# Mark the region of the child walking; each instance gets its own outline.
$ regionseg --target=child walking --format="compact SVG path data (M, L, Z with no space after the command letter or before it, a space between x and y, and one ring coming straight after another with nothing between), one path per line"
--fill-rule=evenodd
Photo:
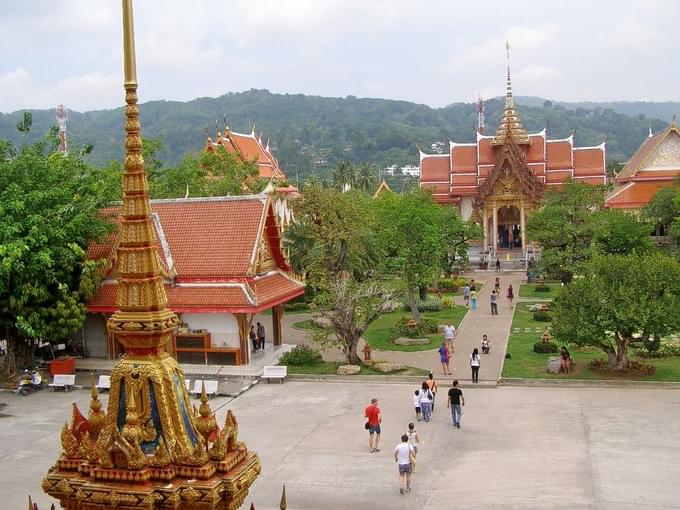
M408 443L413 449L414 454L411 459L412 473L415 472L415 468L416 464L415 461L417 456L418 450L418 445L420 442L419 433L415 430L415 426L412 422L408 424L408 429L407 433L408 437Z
M419 422L421 421L421 417L420 396L420 391L415 389L415 393L412 402L415 411L416 417Z

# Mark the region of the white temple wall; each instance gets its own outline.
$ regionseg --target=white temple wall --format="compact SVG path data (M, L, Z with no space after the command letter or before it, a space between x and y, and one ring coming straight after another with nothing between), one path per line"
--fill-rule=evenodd
M211 339L212 347L216 348L221 347L238 347L240 346L237 320L233 314L221 313L182 313L181 316L182 321L187 324L191 330L206 329L211 335Z

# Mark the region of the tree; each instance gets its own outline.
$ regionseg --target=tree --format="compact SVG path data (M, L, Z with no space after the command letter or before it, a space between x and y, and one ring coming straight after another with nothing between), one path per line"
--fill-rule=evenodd
M635 253L626 255L595 255L581 277L574 279L554 301L553 336L561 341L598 347L607 354L609 369L620 371L629 367L628 349L631 345L647 343L652 338L665 336L680 331L680 263L671 257L658 253L640 255Z
M448 207L444 206L444 235L445 243L447 248L442 261L442 267L446 273L453 273L457 268L463 267L468 261L468 255L469 241L475 239L479 239L482 234L481 228L477 223L470 221L463 221L457 211L452 207Z
M46 139L31 146L25 147L13 158L0 160L0 327L12 353L17 355L19 363L31 356L32 340L38 338L54 341L61 340L81 326L86 312L84 303L95 293L99 264L95 261L86 261L86 249L90 242L99 239L110 231L111 225L98 215L100 208L108 204L102 201L99 186L90 169L78 155L65 155L44 149L53 145Z
M355 187L356 171L350 160L344 160L337 163L333 171L333 184L337 189L342 190L348 187L353 188Z
M599 224L594 237L594 241L596 248L605 253L615 254L646 253L652 249L650 233L652 227L646 221L642 221L635 215L618 210L604 209L598 213L597 218Z
M359 279L378 264L380 253L375 242L375 222L372 214L370 198L355 190L343 193L334 188L325 188L318 184L307 184L304 189L304 196L292 203L296 222L286 234L284 242L290 253L296 270L307 273L308 282L315 287L326 287L342 273L347 271Z
M565 283L571 281L573 276L591 256L594 237L598 231L599 225L596 213L600 211L604 204L604 191L602 187L571 181L566 181L561 191L547 193L544 200L543 207L531 216L526 227L528 236L543 246L540 262L541 269L545 272L560 278Z
M395 299L397 292L373 281L358 283L347 278L338 278L331 283L327 291L318 297L315 301L319 309L318 315L331 321L329 330L322 330L315 333L313 339L321 344L338 346L342 349L348 363L353 364L362 364L357 352L358 342L367 329L369 325L383 313L389 311L389 304Z
M655 195L652 200L642 211L642 216L654 225L656 236L668 235L672 224L676 219L680 217L680 200L676 200L676 197L680 197L680 186L677 186L660 189Z
M420 288L430 285L440 272L442 260L448 249L446 233L447 222L451 217L446 209L437 204L428 192L418 189L401 194L391 193L382 194L376 201L376 209L380 224L378 235L381 244L386 254L383 263L386 270L397 271L401 273L406 284L409 303L414 320L420 322L420 315L417 308L416 295Z
M356 173L355 182L357 189L367 194L371 193L376 189L378 179L377 175L378 173L377 168L375 165L367 163L363 163L359 165Z

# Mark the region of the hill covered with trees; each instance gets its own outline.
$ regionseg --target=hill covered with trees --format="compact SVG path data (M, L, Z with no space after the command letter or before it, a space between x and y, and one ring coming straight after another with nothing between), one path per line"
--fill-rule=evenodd
M455 103L441 109L404 101L352 97L337 98L288 94L273 94L266 90L251 90L245 92L228 94L215 98L200 98L187 102L153 101L142 104L140 110L144 137L160 138L164 147L159 155L166 165L177 165L185 153L201 151L205 142L205 124L214 138L216 118L221 130L224 114L232 130L239 132L250 132L254 121L257 134L262 133L263 141L269 140L284 170L292 181L314 174L329 179L335 163L342 160L373 163L380 167L418 163L418 146L427 152L432 143L453 139L460 142L474 142L477 115L475 104ZM574 108L534 97L529 106L519 101L518 110L528 131L538 131L547 125L550 138L567 137L575 128L575 144L581 146L598 144L607 138L609 164L626 161L644 140L650 126L655 131L665 128L667 121L647 117L641 113L631 116L616 111L614 107ZM98 166L122 159L123 109L82 112L69 111L68 129L71 143L77 145L93 144L94 148L87 158ZM37 110L33 112L33 128L24 141L16 128L24 112L0 114L0 139L9 139L19 146L42 137L55 122L55 110ZM496 98L486 102L486 132L494 132L502 112L502 99ZM669 117L665 107L650 110ZM667 103L667 108L673 109L677 103Z

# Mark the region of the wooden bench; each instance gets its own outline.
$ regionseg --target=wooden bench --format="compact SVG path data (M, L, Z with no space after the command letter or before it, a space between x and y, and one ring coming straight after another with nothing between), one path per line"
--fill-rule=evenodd
M195 380L193 390L190 391L190 394L200 396L202 391L202 385L204 382L205 386L206 393L209 397L217 394L218 386L218 380Z
M263 374L262 375L262 379L266 379L268 384L270 381L270 379L278 379L281 384L287 375L287 366L283 365L281 366L264 366Z
M71 387L75 385L75 375L73 374L68 375L64 374L55 374L53 380L54 381L47 386L51 387L53 391L57 388L64 388L65 391L70 391Z
M98 381L95 387L99 390L110 390L111 386L111 376L109 375L100 375Z

